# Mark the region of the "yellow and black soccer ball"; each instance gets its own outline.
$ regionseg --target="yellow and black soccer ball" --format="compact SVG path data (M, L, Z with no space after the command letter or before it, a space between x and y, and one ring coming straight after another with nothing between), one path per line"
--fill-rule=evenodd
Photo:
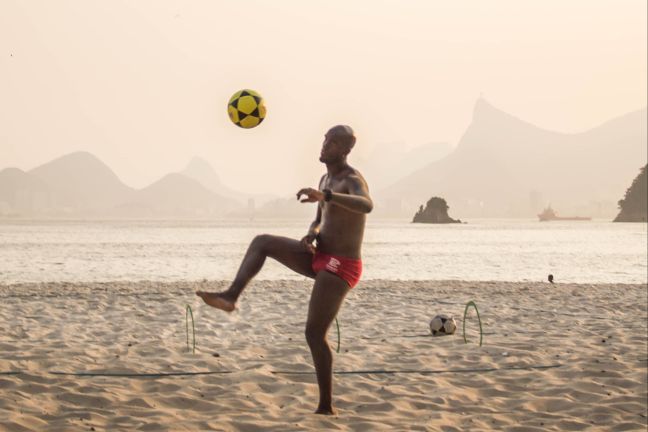
M228 105L228 113L229 117L233 123L242 128L248 129L256 127L264 120L266 113L266 109L264 99L255 91L248 89L243 89L235 93L230 99Z

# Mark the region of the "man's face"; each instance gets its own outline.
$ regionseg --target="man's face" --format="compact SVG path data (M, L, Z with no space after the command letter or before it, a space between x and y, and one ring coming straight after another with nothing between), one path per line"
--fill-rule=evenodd
M321 151L319 161L325 163L334 163L339 161L343 159L348 152L344 145L340 143L340 140L333 135L327 134L323 143Z

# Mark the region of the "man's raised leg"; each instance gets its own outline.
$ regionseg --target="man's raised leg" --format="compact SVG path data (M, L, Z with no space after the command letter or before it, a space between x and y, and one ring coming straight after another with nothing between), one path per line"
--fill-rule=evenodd
M349 289L348 283L335 275L326 271L320 271L316 277L310 301L305 334L313 359L316 372L320 395L319 403L316 414L335 414L332 404L332 352L327 341L327 333L333 320L336 316Z
M255 237L249 246L235 278L230 287L225 291L217 293L199 291L195 292L209 305L230 312L235 309L236 303L240 295L249 282L263 267L266 257L271 257L298 273L308 277L315 277L312 267L312 256L299 241L289 238L264 234Z

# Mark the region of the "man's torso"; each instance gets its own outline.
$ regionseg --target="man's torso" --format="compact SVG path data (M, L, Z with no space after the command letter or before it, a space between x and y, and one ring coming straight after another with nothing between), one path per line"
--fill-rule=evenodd
M361 259L361 249L366 219L366 215L362 213L355 213L330 202L321 202L321 220L317 246L318 251L323 253L358 259ZM320 190L328 188L335 193L349 194L349 189L346 180L350 175L355 175L364 180L358 171L350 167L346 171L334 177L325 174L320 183Z

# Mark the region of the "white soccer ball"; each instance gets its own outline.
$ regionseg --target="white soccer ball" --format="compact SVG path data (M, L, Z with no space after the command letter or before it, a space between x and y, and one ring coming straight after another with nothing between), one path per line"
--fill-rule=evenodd
M433 336L449 335L454 333L457 327L454 319L445 315L436 315L430 322L430 329Z

